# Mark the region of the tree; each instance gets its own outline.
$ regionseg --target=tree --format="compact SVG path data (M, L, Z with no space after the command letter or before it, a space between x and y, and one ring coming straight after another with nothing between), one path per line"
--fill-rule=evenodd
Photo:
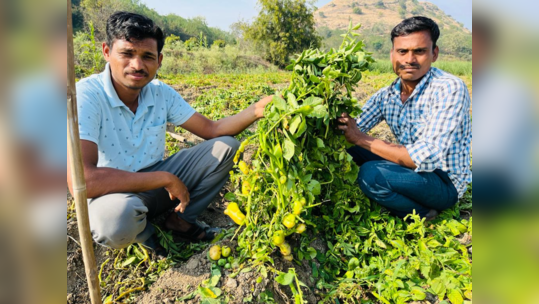
M401 8L405 10L407 9L406 0L399 0L399 4Z
M406 10L401 7L400 9L399 7L399 14L402 19L405 19L406 17Z
M321 39L318 35L315 29L315 23L313 13L315 9L311 2L304 0L258 0L261 7L259 15L253 23L245 27L245 39L252 41L257 48L264 53L266 60L283 67L287 64L289 58L292 54L300 52L310 47L316 48L320 47Z

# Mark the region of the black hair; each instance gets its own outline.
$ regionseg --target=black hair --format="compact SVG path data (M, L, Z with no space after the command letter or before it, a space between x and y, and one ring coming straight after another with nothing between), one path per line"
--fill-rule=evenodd
M160 27L156 25L152 20L142 15L138 14L120 11L111 15L107 21L106 32L106 42L108 46L112 48L114 41L118 39L123 39L130 42L133 40L142 40L148 38L152 38L157 40L158 52L160 54L164 45L164 34Z
M440 31L438 25L432 19L425 17L420 16L416 16L404 20L393 29L391 33L391 41L393 42L396 37L406 36L410 34L422 31L429 31L430 35L433 42L433 49L437 47L437 42L440 36Z

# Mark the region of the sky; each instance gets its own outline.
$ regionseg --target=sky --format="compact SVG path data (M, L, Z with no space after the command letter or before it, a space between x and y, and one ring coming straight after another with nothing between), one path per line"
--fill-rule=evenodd
M172 13L185 18L190 18L198 16L202 16L206 18L208 25L212 27L217 27L227 31L229 30L230 25L242 19L248 21L255 17L258 13L257 0L230 0L226 1L220 0L142 0L141 2L154 9L163 16ZM472 0L428 0L435 4L458 21L463 23L467 28L472 29ZM314 4L320 8L332 0L318 0Z

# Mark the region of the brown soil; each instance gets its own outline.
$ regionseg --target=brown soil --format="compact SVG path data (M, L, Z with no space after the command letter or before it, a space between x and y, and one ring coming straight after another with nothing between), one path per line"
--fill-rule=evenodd
M211 266L206 256L208 249L193 256L185 262L176 265L167 271L147 290L140 293L134 303L148 304L175 303L177 299L193 293L203 281L210 277ZM259 274L255 272L242 273L234 278L229 278L230 272L224 272L218 286L223 290L224 296L229 299L227 303L243 303L244 299L252 297L252 303L256 303L257 295L267 290L272 292L277 303L293 303L293 299L289 288L280 286L272 279L263 279L261 283L256 283ZM68 191L67 252L67 304L84 303L90 303L85 276L81 250L78 244L79 240L76 219L70 209L70 201L71 197ZM314 281L311 275L312 270L305 260L302 265L292 264L282 259L278 253L274 253L275 268L285 272L292 266L296 269L299 279L310 288L302 288L306 303L317 303L320 299L314 292ZM205 212L201 215L200 219L213 227L228 228L234 227L234 223L223 213L227 205L224 199L224 194L233 190L228 183ZM372 130L371 134L379 138L392 142L396 140L387 126L383 124ZM202 142L201 138L189 133L180 134L186 140L176 143L182 148L187 148ZM196 89L175 87L190 102L194 101L199 94L210 87ZM355 96L363 104L368 97L374 93L368 86L362 87L361 84ZM98 245L94 245L97 265L101 265L108 257L106 253L107 249ZM317 238L310 245L318 251L325 253L327 248L324 240ZM247 147L245 154L247 161L255 152L254 147ZM199 295L195 295L192 299L186 300L182 303L199 303ZM464 235L460 241L464 244L469 244L469 236ZM228 246L235 248L236 244L223 240ZM292 240L291 246L298 245L293 243L297 240ZM256 130L256 124L249 129ZM436 303L434 298L431 302ZM168 130L173 132L174 128Z

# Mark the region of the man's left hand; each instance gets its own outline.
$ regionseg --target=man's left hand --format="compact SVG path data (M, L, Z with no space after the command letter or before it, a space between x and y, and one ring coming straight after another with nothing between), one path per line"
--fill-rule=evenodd
M255 113L256 119L259 119L264 117L264 112L266 105L272 101L274 96L272 95L271 95L262 99L255 104Z
M366 136L363 132L361 132L357 126L355 119L351 118L348 113L342 113L341 118L336 119L340 124L337 128L342 131L343 134L348 142L353 144L358 145L361 139Z

